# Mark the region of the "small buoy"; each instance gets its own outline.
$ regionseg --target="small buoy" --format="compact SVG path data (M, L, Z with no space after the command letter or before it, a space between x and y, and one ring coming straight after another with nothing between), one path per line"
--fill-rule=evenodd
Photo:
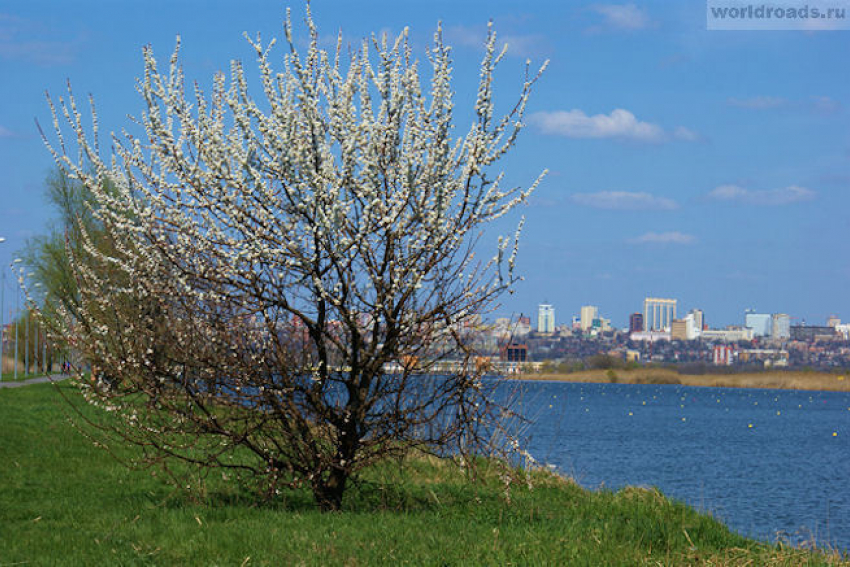
M751 424L748 424L748 428L753 428L753 424L749 423Z
M833 432L832 436L835 437L837 437L837 432Z

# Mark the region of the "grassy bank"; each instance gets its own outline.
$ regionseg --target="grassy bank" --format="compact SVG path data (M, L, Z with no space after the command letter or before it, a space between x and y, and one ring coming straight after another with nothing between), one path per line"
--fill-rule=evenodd
M840 564L838 556L765 545L738 536L716 521L648 489L589 492L568 481L542 472L533 473L534 488L514 487L509 505L495 477L471 485L452 468L436 460L418 459L405 474L393 466L378 467L348 493L344 512L324 515L316 511L308 494L293 494L269 506L252 506L244 493L223 483L194 498L177 492L146 471L129 471L73 429L66 418L67 408L53 385L44 384L0 391L0 564L196 564L203 565L540 564L637 565L641 564L804 565ZM69 384L58 386L71 393Z
M32 379L51 375L52 374L38 373L31 373L27 375L24 374L23 371L19 371L16 379L14 372L7 373L2 375L2 382L21 382Z
M14 374L15 363L14 358L11 358L4 356L0 365L2 380L5 381L10 381L15 379L15 372ZM29 375L25 375L24 370L24 362L19 360L18 365L17 380L19 381L40 376L48 375L43 373L36 373L34 363L31 363L30 368L31 371Z
M637 369L590 370L567 373L554 373L526 374L521 378L532 380L550 380L570 382L618 383L635 384L679 384L691 386L761 388L839 391L850 391L850 373L838 374L831 374L816 372L772 371L730 374L704 374L700 375L680 374L677 370L666 368L635 368Z

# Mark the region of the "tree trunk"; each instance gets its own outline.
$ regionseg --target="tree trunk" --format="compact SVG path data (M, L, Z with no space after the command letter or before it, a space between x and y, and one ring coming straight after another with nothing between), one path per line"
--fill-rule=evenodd
M324 512L340 510L343 496L349 473L345 470L341 468L334 468L330 473L326 479L320 479L313 484L313 491L314 497L320 510Z

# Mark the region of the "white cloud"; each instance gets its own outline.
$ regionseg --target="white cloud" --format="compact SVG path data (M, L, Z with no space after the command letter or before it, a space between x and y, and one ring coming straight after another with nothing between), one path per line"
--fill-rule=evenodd
M647 122L640 121L629 111L622 109L615 109L609 114L600 114L589 116L579 109L567 111L538 112L530 116L530 122L536 125L544 134L560 135L572 138L613 138L655 143L661 142L664 137L664 130L657 125Z
M708 193L709 198L724 201L732 201L755 205L772 206L785 205L798 202L811 200L816 196L815 192L807 188L794 185L783 188L768 190L751 190L735 185L720 185Z
M9 137L13 137L14 133L0 125L0 138Z
M691 235L676 231L659 233L653 232L648 232L636 238L630 240L631 243L642 244L692 244L696 239Z
M767 96L757 96L743 99L733 98L729 98L727 102L728 106L751 109L770 109L785 106L788 102L787 100L781 97Z
M632 141L646 143L661 143L673 138L688 141L700 139L696 133L684 127L679 127L669 134L659 125L637 119L633 113L624 109L615 109L609 114L598 114L590 116L578 108L567 111L536 112L529 117L529 123L535 126L544 134L565 136L571 138L611 138L623 141Z
M667 198L654 196L648 193L642 192L605 191L594 193L582 193L572 194L571 199L576 203L594 208L614 210L672 210L678 208L677 202Z
M685 141L698 141L702 139L697 133L692 130L685 127L680 126L675 128L673 132L673 137L680 140Z
M695 237L691 235L676 231L662 233L648 232L634 239L630 240L630 242L638 244L690 244L695 241Z
M597 4L590 7L591 10L602 16L604 26L611 29L630 30L636 30L643 29L649 26L651 22L646 12L632 3L628 4ZM595 27L590 29L593 31L599 29Z

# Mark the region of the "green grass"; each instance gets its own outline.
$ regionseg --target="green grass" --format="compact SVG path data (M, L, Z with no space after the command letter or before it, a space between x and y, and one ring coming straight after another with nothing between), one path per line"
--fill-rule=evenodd
M16 379L14 372L10 372L2 374L2 382L11 382L16 381L18 382L40 377L55 374L53 373L36 373L32 372L28 375L24 374L23 370L20 368Z
M589 492L568 481L544 472L533 473L534 488L514 487L509 505L496 478L470 484L450 466L435 459L417 458L403 474L392 464L372 469L366 479L347 493L344 513L319 514L307 493L290 494L273 504L257 506L239 488L220 483L204 495L193 497L175 490L148 472L127 470L104 450L96 448L68 423L68 407L53 385L45 384L0 390L0 565L35 564L108 565L329 565L417 564L447 565L641 565L702 564L725 565L819 565L840 563L838 555L766 545L738 536L713 519L649 489ZM74 397L68 382L58 386Z

